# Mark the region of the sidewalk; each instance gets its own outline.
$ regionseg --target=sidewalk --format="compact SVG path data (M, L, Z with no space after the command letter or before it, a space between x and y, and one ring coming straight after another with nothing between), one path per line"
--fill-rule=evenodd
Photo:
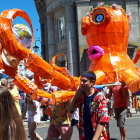
M46 120L48 121L39 121L41 122L37 125L43 127L48 127L50 122L50 120ZM24 120L23 125L24 123L25 128L28 127L28 123L27 120Z
M49 125L50 120L46 120L48 121L39 121L41 122L37 125L42 127L45 126L43 127L48 127ZM140 119L140 113L138 114L136 114L135 108L131 108L130 111L132 113L132 117L126 117L128 118L139 117ZM24 126L27 127L28 123L27 124L27 119L25 119L24 122Z
M138 114L136 114L135 108L131 108L130 111L132 113L132 117L140 117L140 113Z

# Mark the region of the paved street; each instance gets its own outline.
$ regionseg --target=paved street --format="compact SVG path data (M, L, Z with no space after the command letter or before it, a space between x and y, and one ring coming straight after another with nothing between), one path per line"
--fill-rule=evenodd
M128 118L126 119L127 131L127 140L140 140L140 117L131 117L133 118ZM120 140L120 137L118 128L116 127L116 123L114 119L110 121L110 128L111 140ZM37 132L45 139L45 138L47 134L48 126L49 122L45 123L47 124L43 123L42 124L38 126ZM74 131L73 133L72 140L78 140L78 132L76 128L77 127L74 127ZM26 129L27 131L27 128Z
M127 120L126 118L126 122L127 136L127 140L140 140L140 118L128 118ZM110 128L111 140L120 140L119 130L116 126L116 121L114 120L113 119L110 123Z

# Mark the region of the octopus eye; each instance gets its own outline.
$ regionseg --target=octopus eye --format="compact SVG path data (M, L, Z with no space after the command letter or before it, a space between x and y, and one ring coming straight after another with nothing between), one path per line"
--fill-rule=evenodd
M104 15L102 14L98 14L97 16L96 14L95 20L97 23L101 23L104 19Z
M103 23L108 23L109 20L110 22L110 18L109 14L108 14L106 9L100 8L98 9L93 10L93 13L92 11L90 20L93 24L98 25L103 25Z

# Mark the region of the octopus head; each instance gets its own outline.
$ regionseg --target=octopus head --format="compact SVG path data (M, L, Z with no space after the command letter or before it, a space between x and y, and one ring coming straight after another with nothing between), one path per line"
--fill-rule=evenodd
M129 17L125 12L120 6L113 4L115 5L107 6L100 6L92 10L86 17L82 18L82 23L81 28L82 34L86 36L86 39L89 47L94 46L100 46L105 50L116 51L120 52L120 50L126 50L126 49L128 42L129 28L130 30L129 21Z

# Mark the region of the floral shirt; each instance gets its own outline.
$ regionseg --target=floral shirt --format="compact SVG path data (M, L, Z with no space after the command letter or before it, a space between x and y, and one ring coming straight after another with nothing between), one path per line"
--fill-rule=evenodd
M69 106L69 102L62 102L53 107L52 111L50 124L56 125L69 124L70 124L70 117Z
M109 123L108 123L109 121L107 105L107 101L104 95L104 93L100 92L99 92L96 90L94 94L96 94L91 103L90 104L90 108L91 118L93 130L93 134L95 134L96 128L98 124L104 124L105 126L99 139L100 140L109 140ZM85 136L84 131L84 120L83 116L84 106L84 95L82 96L80 96L77 102L77 105L79 109L80 120L79 121L79 132L80 140L84 140Z

